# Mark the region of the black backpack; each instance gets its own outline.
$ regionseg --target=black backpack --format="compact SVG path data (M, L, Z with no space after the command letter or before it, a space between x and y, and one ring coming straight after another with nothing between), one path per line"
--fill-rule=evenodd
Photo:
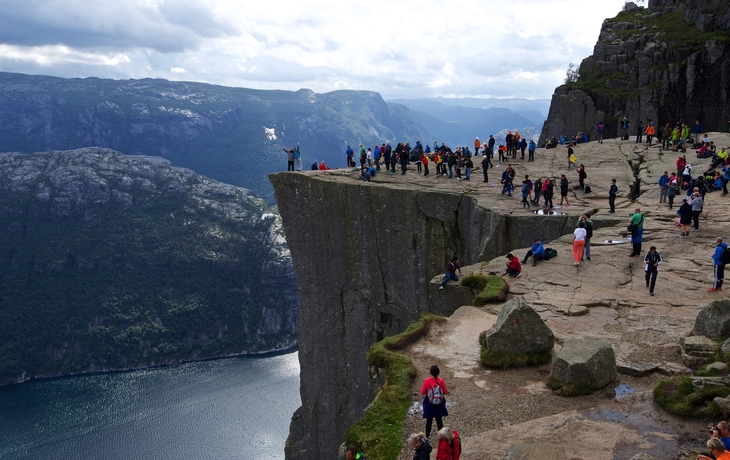
M720 258L720 262L723 264L730 264L730 251L726 246Z

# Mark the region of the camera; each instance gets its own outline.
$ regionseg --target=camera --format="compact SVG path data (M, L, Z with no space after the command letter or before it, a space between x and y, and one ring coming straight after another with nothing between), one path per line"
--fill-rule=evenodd
M710 429L710 431L711 434L714 434L716 431L719 432L719 428L716 426Z

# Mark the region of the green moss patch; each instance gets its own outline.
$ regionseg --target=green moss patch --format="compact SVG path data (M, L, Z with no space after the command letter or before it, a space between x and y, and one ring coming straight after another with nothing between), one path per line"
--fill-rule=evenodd
M560 382L551 376L547 377L547 384L554 390L556 395L568 397L584 395L591 394L594 390L588 387L577 386Z
M507 283L499 276L493 275L470 275L463 278L461 284L475 290L479 290L479 293L472 302L472 306L481 306L489 303L504 302L509 291Z
M486 331L480 334L479 339L481 346L480 359L481 363L490 368L501 368L520 367L530 365L543 365L551 362L552 355L550 351L542 353L538 353L516 354L499 351L491 350L486 347Z
M692 385L691 378L687 377L677 377L661 382L654 390L654 397L657 403L671 413L675 415L698 418L703 417L715 417L719 415L719 408L711 401L716 397L727 397L730 393L730 388L723 386L714 386L702 388L696 388Z
M435 321L445 321L445 318L425 312L418 321L412 324L400 334L388 337L373 345L368 354L368 364L386 370L387 382L363 418L351 427L346 434L346 444L355 446L367 455L369 459L395 460L401 449L401 437L404 419L411 404L410 388L417 372L409 357L396 352L427 334L431 323Z

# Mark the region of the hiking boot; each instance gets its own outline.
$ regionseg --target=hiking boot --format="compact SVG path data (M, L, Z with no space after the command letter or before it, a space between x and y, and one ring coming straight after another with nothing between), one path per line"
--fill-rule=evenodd
M716 288L712 287L714 288L708 288L708 290L706 290L710 293L719 292L721 291L721 288Z
M537 260L533 260L533 264L532 265L533 267L537 265Z

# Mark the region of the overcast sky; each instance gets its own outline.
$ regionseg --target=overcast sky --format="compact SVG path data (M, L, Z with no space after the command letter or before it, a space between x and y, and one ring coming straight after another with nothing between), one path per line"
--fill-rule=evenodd
M592 53L603 19L617 15L626 0L518 0L513 2L490 0L369 0L365 1L331 0L174 0L0 0L0 71L73 77L93 76L120 79L151 77L263 89L290 89L308 88L318 92L345 89L378 91L385 97L513 97L547 99L564 78L569 62L578 62Z

